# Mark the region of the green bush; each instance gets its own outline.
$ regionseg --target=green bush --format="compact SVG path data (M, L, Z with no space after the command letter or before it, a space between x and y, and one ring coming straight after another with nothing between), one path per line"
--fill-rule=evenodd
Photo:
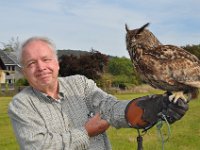
M28 86L29 84L27 80L28 79L22 78L20 79L18 79L15 84L17 85L15 86Z

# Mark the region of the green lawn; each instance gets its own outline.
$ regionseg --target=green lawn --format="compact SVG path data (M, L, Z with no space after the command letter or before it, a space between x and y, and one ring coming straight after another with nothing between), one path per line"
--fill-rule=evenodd
M200 119L199 115L200 101L197 101L191 101L189 110L183 119L177 122L171 126L171 135L169 140L165 144L165 150L200 150ZM16 142L10 122L7 113L7 106L11 99L10 97L0 97L0 150L20 150ZM136 150L136 144L137 131L134 129L115 129L111 127L107 132L112 144L113 150ZM151 129L143 136L144 150L161 150L161 141L157 132L156 126ZM145 94L120 94L116 96L120 99L130 99L144 95ZM165 124L162 131L165 133L167 133Z
M7 110L8 105L11 99L10 97L0 97L0 150L18 150L19 148L16 142L10 121L8 117Z

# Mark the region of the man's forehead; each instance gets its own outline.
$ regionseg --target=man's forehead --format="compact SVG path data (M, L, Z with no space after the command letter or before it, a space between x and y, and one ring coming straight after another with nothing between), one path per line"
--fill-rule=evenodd
M24 49L22 54L23 58L24 61L28 61L28 60L41 58L50 57L54 57L55 54L54 53L52 49L51 50L48 46L46 47L29 47Z

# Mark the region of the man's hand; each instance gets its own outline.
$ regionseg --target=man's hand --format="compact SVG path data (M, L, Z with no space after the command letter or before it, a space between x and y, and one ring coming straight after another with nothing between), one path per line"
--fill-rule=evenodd
M95 115L86 122L85 127L86 131L87 131L89 136L92 137L100 134L104 132L108 129L110 125L109 124L106 120L101 119L100 114L97 114Z
M167 109L164 109L162 113L166 116L169 123L174 123L176 121L181 119L185 114L189 108L189 106L186 102L181 99L177 99L179 100L175 103L171 102L169 103L168 101L166 105L167 105Z

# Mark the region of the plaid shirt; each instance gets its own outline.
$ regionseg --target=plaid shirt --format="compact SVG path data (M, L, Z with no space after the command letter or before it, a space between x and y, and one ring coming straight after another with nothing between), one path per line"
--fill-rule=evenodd
M125 109L129 101L119 101L114 97L106 93L96 86L96 85L92 80L80 75L76 75L63 78L59 78L59 91L60 99L56 100L46 95L31 87L25 89L16 95L10 103L8 112L11 119L14 130L21 149L26 150L37 150L41 149L48 150L87 150L110 150L111 148L109 141L105 133L99 135L94 137L89 137L84 127L84 125L88 119L88 114L92 111L95 113L99 112L102 118L108 121L114 128L128 127L125 117Z

